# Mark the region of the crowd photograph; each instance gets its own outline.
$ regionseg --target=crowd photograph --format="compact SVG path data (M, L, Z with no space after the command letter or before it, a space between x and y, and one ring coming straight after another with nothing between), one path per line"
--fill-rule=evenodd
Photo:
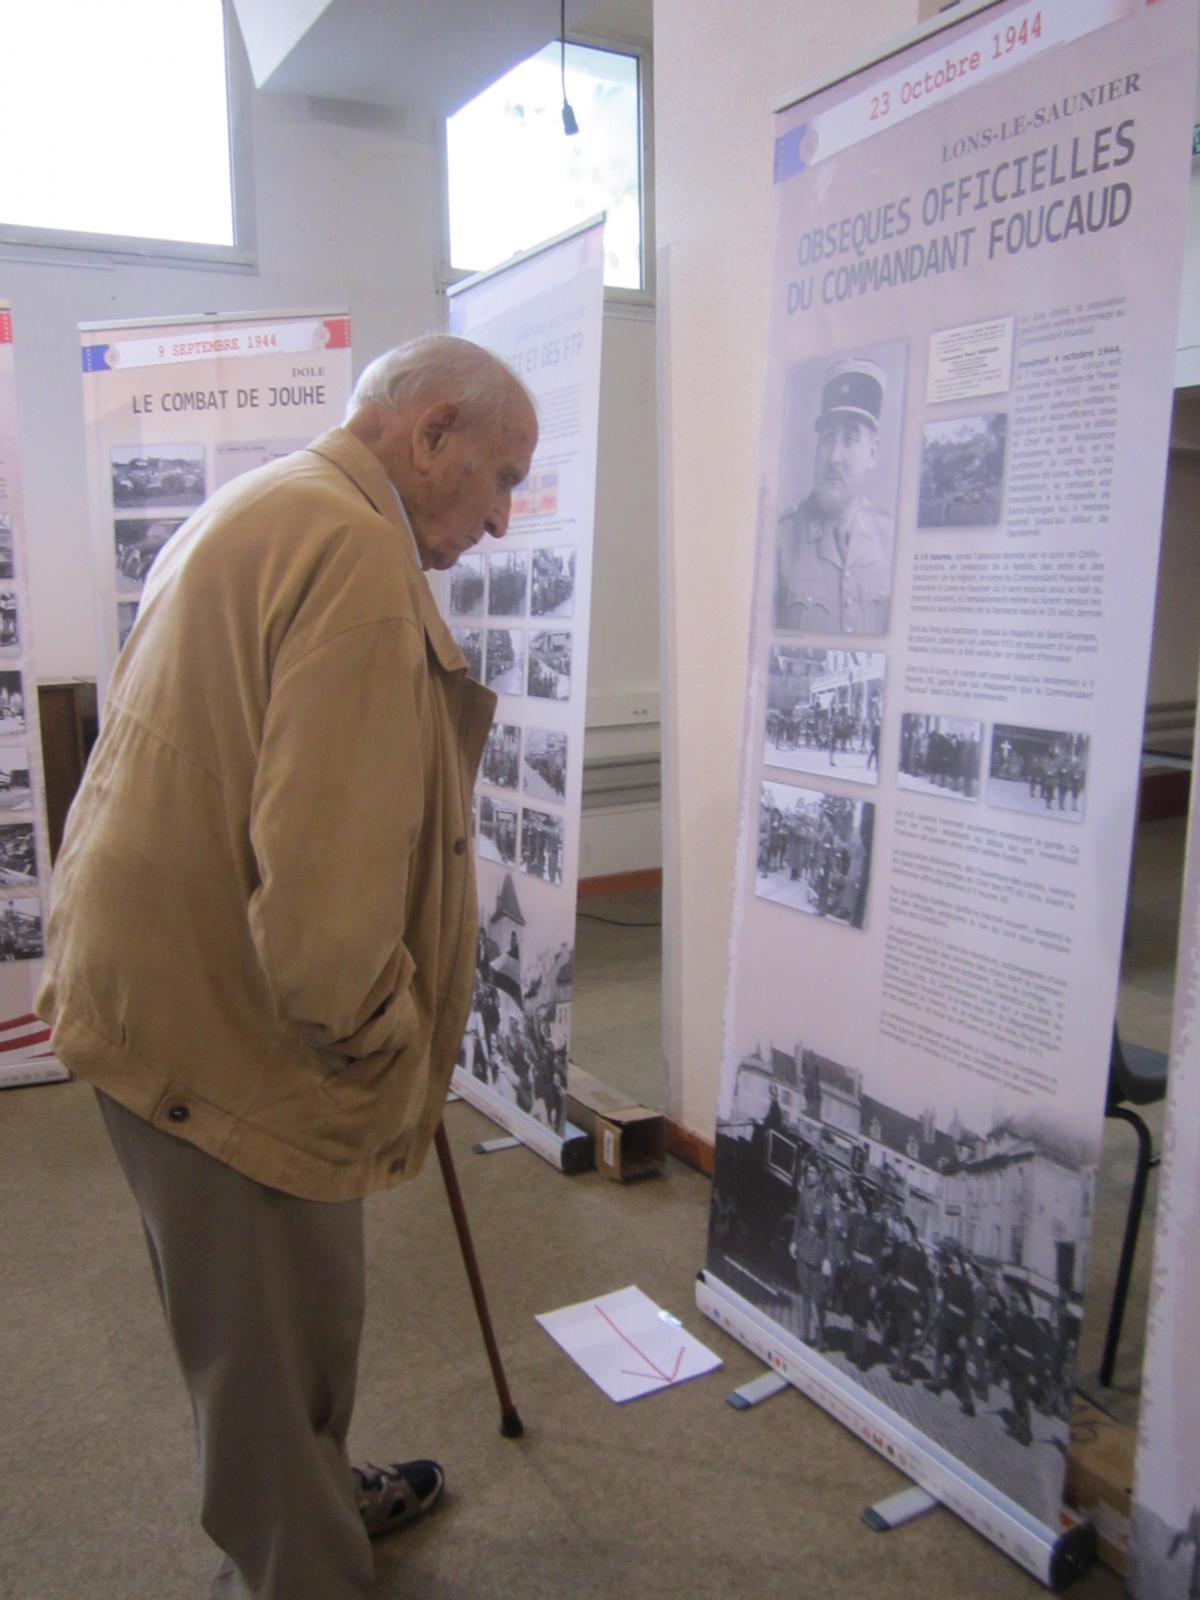
M536 632L531 636L529 661L528 692L531 697L562 701L569 699L571 691L572 638L570 631Z
M450 591L449 606L451 614L465 616L478 616L483 614L486 587L483 555L463 554L450 572L449 583Z
M528 589L528 554L519 550L507 550L487 557L488 571L488 615L493 616L521 616L525 615Z
M992 731L986 798L989 804L1005 809L1074 822L1082 821L1085 809L1089 739L1088 734L996 723Z
M484 781L494 786L512 789L517 789L520 770L521 730L515 725L494 722L488 734L481 762L480 775Z
M139 594L151 567L164 546L185 519L178 517L165 519L121 518L114 522L115 558L118 594Z
M870 876L874 819L874 804L803 788L764 781L761 788L757 864L755 888L760 897L858 929L864 927Z
M0 590L0 653L11 655L18 654L20 647L20 635L18 617L18 601L16 593L12 590Z
M31 799L31 784L27 749L8 747L0 750L0 810L17 811L27 808Z
M555 886L561 886L563 879L564 819L526 806L523 812L521 826L521 868L525 872Z
M143 507L168 503L186 506L198 506L206 496L205 451L202 445L170 445L170 453L146 453L146 446L118 447L110 452L112 499L115 507Z
M0 671L0 735L24 732L26 728L25 703L22 675L18 670Z
M39 959L44 953L41 908L38 899L30 897L22 897L0 902L0 961L11 962Z
M565 943L537 952L511 873L506 875L492 905L481 902L472 1004L458 1066L520 1111L559 1134L565 1125L568 1044L570 1024L573 952Z
M452 636L466 660L469 675L478 682L483 682L483 630L475 629L455 628L451 630Z
M975 800L979 797L984 724L976 720L905 712L901 718L898 787L918 792L940 794L963 800Z
M487 630L485 660L485 685L499 694L522 695L524 691L525 634L520 630L500 628Z
M572 546L554 548L534 549L532 556L531 614L535 616L570 618L573 614L576 551Z
M929 1107L913 1116L870 1096L860 1073L804 1048L743 1057L730 1114L718 1120L708 1270L768 1314L786 1332L855 1379L929 1435L998 1476L1021 1503L1037 1505L1036 1487L1025 1482L1032 1452L1049 1478L1065 1437L1081 1317L1086 1239L1094 1171L1071 1140L1032 1120L996 1116L985 1130L969 1130L956 1115L941 1118Z
M36 882L37 873L33 825L29 823L17 823L0 826L0 886L27 886Z
M775 643L769 653L765 743L764 753L767 763L797 771L820 774L833 773L852 782L879 783L879 752L886 657L878 652L806 648Z
M567 779L567 734L562 732L532 728L526 731L523 759L523 788L526 793L537 799L564 802Z
M14 559L14 545L11 518L8 513L0 513L0 580L12 580L15 574Z
M500 801L488 796L480 796L478 804L478 834L480 855L485 859L505 865L515 865L517 858L518 814L516 805Z
M918 514L919 528L994 526L1001 521L1007 438L1007 414L1002 412L926 423L923 432Z

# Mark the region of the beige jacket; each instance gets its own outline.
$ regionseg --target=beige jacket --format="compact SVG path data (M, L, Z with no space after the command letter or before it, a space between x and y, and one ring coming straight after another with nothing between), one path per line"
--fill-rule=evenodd
M61 1058L72 1070L147 1120L262 1183L324 1202L359 1197L415 1174L437 1127L469 1007L477 918L470 830L472 786L496 697L468 678L464 660L435 608L395 494L377 460L342 428L217 492L163 549L112 681L101 734L70 815L55 877L45 981L36 1003Z

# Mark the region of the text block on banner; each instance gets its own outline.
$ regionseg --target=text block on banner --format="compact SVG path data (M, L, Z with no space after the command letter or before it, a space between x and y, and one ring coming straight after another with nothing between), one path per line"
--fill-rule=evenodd
M43 931L50 880L49 839L46 818L34 643L32 636L27 539L22 504L12 317L8 305L0 301L0 1088L63 1079L69 1076L50 1052L48 1028L33 1014L33 1002L43 970Z
M1045 1581L1057 1581L1086 1554L1060 1523L1069 1402L1078 1348L1136 799L1171 401L1196 63L1196 12L1191 0L1072 0L1060 7L1001 0L812 93L777 116L769 351L732 953L717 1126L713 1211L701 1301L790 1377Z
M455 1084L462 1094L555 1164L569 1166L586 1141L565 1121L585 725L603 300L603 224L600 220L454 288L450 303L450 332L471 339L506 360L532 393L539 413L539 441L528 478L514 493L508 534L462 557L439 588L443 608L472 673L500 696L474 799L480 914L475 994Z
M89 489L96 556L99 680L101 700L118 652L133 627L147 574L169 537L208 496L241 473L300 448L342 420L351 385L350 323L344 312L259 312L230 317L185 317L171 320L81 324L81 354L89 459Z

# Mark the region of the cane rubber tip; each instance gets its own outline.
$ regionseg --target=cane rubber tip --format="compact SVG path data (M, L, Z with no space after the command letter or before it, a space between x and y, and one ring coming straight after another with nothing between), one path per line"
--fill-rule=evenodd
M500 1429L503 1438L514 1438L521 1437L524 1432L524 1426L516 1410L502 1414Z

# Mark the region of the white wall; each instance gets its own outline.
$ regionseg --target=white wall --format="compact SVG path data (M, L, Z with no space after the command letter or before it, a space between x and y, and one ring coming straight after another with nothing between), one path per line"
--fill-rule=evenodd
M765 351L773 105L815 77L914 24L916 0L858 0L854 6L796 5L793 0L745 0L737 6L696 6L693 0L655 0L656 155L664 646L664 1029L669 1078L667 1110L686 1126L709 1137L715 1122L733 885L734 843Z

